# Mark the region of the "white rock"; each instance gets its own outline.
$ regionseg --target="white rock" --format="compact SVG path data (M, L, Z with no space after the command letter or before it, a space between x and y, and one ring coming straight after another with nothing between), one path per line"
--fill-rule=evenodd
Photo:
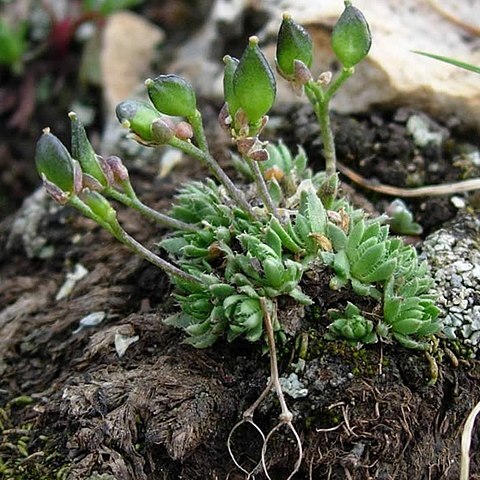
M160 28L131 12L122 11L109 16L104 29L102 47L100 57L104 98L108 112L113 111L118 103L129 97L149 73L149 68L155 54L157 46L164 39L164 33Z
M414 49L457 58L475 65L480 64L480 51L478 39L444 17L428 2L421 0L384 0L378 3L367 0L356 0L355 5L362 10L370 25L373 39L372 49L366 61L358 65L355 76L347 81L334 99L332 105L336 110L346 113L365 111L376 105L410 105L447 119L453 114L470 124L480 127L480 94L478 75L441 62L412 53ZM180 50L172 67L175 72L186 75L205 96L222 97L223 65L210 60L232 52L224 51L226 41L238 38L242 17L247 9L257 10L261 16L267 11L269 19L262 30L256 33L261 41L268 38L270 42L261 46L272 65L275 57L275 40L283 11L289 11L295 21L304 25L310 31L315 45L313 71L316 76L336 64L330 46L330 30L343 9L343 2L336 0L260 0L256 2L249 0L217 0L212 8L211 15L197 35ZM475 7L475 2L457 2L446 0L450 11L472 25L478 24L479 9ZM281 102L298 101L284 81L279 79L277 99Z
M456 272L461 273L469 271L473 269L473 265L469 262L461 260L454 262L453 267L455 268Z

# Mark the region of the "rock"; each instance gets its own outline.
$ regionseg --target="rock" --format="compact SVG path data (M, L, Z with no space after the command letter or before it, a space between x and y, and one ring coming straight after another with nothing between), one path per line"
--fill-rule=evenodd
M480 54L474 28L470 31L448 19L428 2L416 0L372 2L368 0L356 0L355 5L362 10L371 27L373 42L369 57L358 66L355 76L344 85L332 103L333 108L344 113L361 112L378 105L404 105L422 109L435 116L449 119L453 114L469 125L480 126L480 94L478 75L413 53L414 49L457 58L475 65L480 64ZM247 11L259 26L257 33L261 40L270 39L262 48L272 64L275 56L275 40L283 11L289 11L297 22L306 26L314 41L314 64L312 69L315 75L337 66L330 47L330 32L343 7L342 2L335 0L316 2L309 0L266 0L262 2L217 0L203 28L180 50L172 67L175 73L184 74L204 96L221 98L223 67L219 61L228 52L227 45L240 42L243 35L246 45L248 33L240 31ZM478 11L472 2L455 3L450 0L446 7L460 19L473 25L478 22ZM281 102L290 102L298 100L283 80L279 80L277 100Z
M416 55L411 51L419 50L457 58L477 66L480 62L478 45L465 29L446 18L433 7L431 2L416 0L372 2L368 0L356 0L355 4L364 14L370 25L373 39L372 48L366 61L359 65L355 77L347 82L333 102L333 107L345 113L365 110L376 104L395 104L410 105L423 109L436 116L458 115L466 122L480 126L480 95L478 75L437 61ZM325 57L321 69L329 68L333 59L324 29L333 25L342 9L341 1L329 0L319 3L306 0L298 1L290 0L282 4L282 9L289 10L295 20L303 24L310 30L315 41L315 50ZM443 4L459 18L474 25L478 23L478 11L472 2L448 2Z
M477 274L480 263L480 251L477 240L480 232L480 219L475 215L464 212L459 212L454 220L441 229L428 236L423 245L423 255L431 266L434 282L431 294L438 298L442 297L445 301L437 303L443 307L440 318L444 326L443 330L449 339L456 338L475 347L474 352L478 351L478 342L480 338L480 334L474 333L480 331L480 299L478 295L480 288L480 279ZM443 245L443 249L437 249L438 245Z
M156 48L164 38L163 31L143 18L131 12L121 11L110 16L105 27L103 36L102 49L100 56L104 100L106 113L105 124L101 145L101 154L110 155L115 154L125 158L133 158L152 159L158 156L153 149L141 146L137 143L126 138L126 131L118 122L115 115L115 107L123 100L134 97L147 101L146 90L143 85L144 80L150 75L150 65L155 57Z
M132 95L135 90L143 81L148 74L150 65L154 57L157 46L164 39L164 33L160 28L147 21L143 18L131 12L121 11L108 17L103 34L102 50L100 57L104 98L108 112L113 112L118 103Z

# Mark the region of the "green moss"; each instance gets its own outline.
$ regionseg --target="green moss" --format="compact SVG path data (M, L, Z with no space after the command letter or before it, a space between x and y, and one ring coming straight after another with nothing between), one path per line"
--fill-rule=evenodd
M38 434L34 429L34 423L22 421L22 419L32 417L31 411L34 405L34 399L27 396L19 396L9 402L4 408L0 408L0 478L7 480L63 480L67 478L70 468L69 464L61 464L64 457L55 449L53 440L47 435Z
M349 345L343 341L332 341L326 340L320 332L312 329L308 332L309 338L308 349L306 357L307 362L319 357L326 356L330 356L339 359L345 364L351 366L351 373L355 376L361 377L365 376L370 377L377 375L379 368L379 361L378 354L375 350L367 348L357 349ZM386 365L387 361L383 359L382 366Z

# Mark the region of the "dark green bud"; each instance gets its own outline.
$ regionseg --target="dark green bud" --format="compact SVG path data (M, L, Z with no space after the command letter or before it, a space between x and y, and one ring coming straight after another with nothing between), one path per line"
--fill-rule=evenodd
M240 61L236 58L227 55L222 59L225 65L224 72L223 84L224 96L225 101L228 107L228 112L233 119L237 110L238 110L240 106L238 100L235 95L233 87L233 80L235 72Z
M276 58L277 66L281 74L287 78L295 76L295 60L302 62L308 68L312 66L313 55L312 40L308 32L300 25L294 22L289 14L284 13L282 22L278 33L277 42Z
M233 88L235 96L246 115L250 124L255 124L268 112L274 103L276 91L276 85L273 73L267 61L258 46L258 37L250 37L249 44L245 50L234 73L233 84Z
M75 112L70 112L68 115L71 120L71 148L73 157L80 163L83 172L88 174L94 178L104 186L108 186L108 181L105 175L95 152L87 136L84 126L77 116Z
M117 222L116 216L116 212L107 199L98 192L85 189L82 193L81 198L86 205L90 208L95 215L99 217L105 222L110 225L115 225Z
M174 137L175 133L171 126L168 123L168 122L161 118L159 118L152 122L151 128L153 140L159 145L165 145Z
M145 81L150 99L157 110L165 115L189 117L195 114L196 108L196 97L192 85L185 79L176 75L159 75L155 80L149 79Z
M116 114L118 119L125 127L130 128L132 132L145 141L150 142L153 140L152 129L152 123L161 116L158 111L150 105L145 102L134 100L126 100L117 105L116 110Z
M75 193L77 189L75 176L76 175L74 162L67 149L59 139L51 133L49 128L45 128L42 135L36 144L35 159L36 169L41 177L57 187L63 192L70 194Z
M345 9L334 27L331 39L332 43L332 47L337 57L344 67L349 68L353 67L366 57L370 49L372 40L369 26L364 16L360 10L350 4L352 3L345 0Z

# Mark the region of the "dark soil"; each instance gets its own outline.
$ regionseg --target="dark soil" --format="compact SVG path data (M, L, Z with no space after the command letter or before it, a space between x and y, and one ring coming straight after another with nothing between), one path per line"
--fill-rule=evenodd
M142 479L205 479L244 478L230 459L226 446L229 431L266 385L269 361L257 345L220 343L203 352L181 344L182 333L164 325L162 320L176 309L169 282L160 271L133 256L101 230L69 209L59 210L46 201L37 231L54 249L54 255L47 260L27 258L20 238L6 246L13 220L10 216L1 225L0 341L2 421L4 428L0 447L7 479L87 478ZM307 313L299 328L310 336L305 370L300 378L309 392L305 398L287 398L304 444L304 461L297 479L458 479L459 437L463 422L480 395L478 361L461 361L457 368L437 351L438 381L429 387L432 370L424 355L383 344L356 350L342 343L322 341L326 310L346 301L349 291L333 295L327 290L328 272L316 271L307 276L304 288L317 302ZM395 164L399 172L408 167L414 146L391 114L381 120L336 118L340 158L389 184L396 176L383 177L385 165ZM146 202L166 210L177 185L188 178L204 175L190 164L170 177L150 183L154 172L133 172L134 180ZM286 478L297 454L290 437L282 431L269 443L268 461L272 478ZM235 451L246 465L258 462L261 444L257 433L244 427L233 440ZM124 210L119 216L128 231L149 246L163 233ZM90 273L77 283L68 299L54 300L69 271L80 262ZM271 397L254 417L264 432L275 426L280 407ZM290 373L299 353L292 340L281 348L281 373ZM99 325L74 333L80 319L96 311L105 311L106 319ZM139 337L119 359L114 347L115 336L120 334ZM361 158L371 158L371 147L386 128L391 134L382 139L380 161L362 163ZM352 190L354 198L377 211L385 200ZM456 178L458 171L449 169L442 152L434 151L434 159L440 163L443 178ZM315 160L319 146L303 136L299 126L296 141L302 141ZM435 227L454 214L445 198L446 207ZM471 474L480 473L480 458L473 454ZM422 221L422 201L417 202L416 216ZM291 318L290 305L284 304L284 317ZM427 152L421 152L424 162L433 161ZM215 149L222 151L222 140Z
M32 164L34 145L42 127L49 124L61 139L68 142L68 124L63 120L76 94L100 104L98 91L82 91L72 76L78 63L78 51L59 65L43 58L30 73L37 79L54 77L55 106L30 98L32 77L4 79L0 91L0 118L6 127L0 130L0 267L0 478L7 480L168 480L241 479L246 477L235 467L226 449L229 432L266 385L270 362L259 345L219 343L203 352L182 344L182 333L164 325L163 320L177 310L166 275L131 254L91 222L69 209L59 209L42 196L35 197L37 209L20 230L14 213L39 183ZM356 350L340 342L323 341L327 309L346 303L353 292L332 293L328 288L329 271L318 270L307 273L304 288L317 302L302 315L285 302L279 315L286 322L297 319L292 329L309 338L302 381L309 394L303 398L286 397L305 448L301 471L294 479L454 480L459 477L460 438L463 422L480 397L480 364L474 359L451 362L440 347L436 353L438 380L432 385L432 366L424 355L392 345L375 345ZM397 186L427 185L457 180L480 173L453 161L465 142L475 143L473 135L457 126L432 124L448 136L440 147L417 148L405 129L410 110L372 113L354 117L333 116L339 159L364 177ZM164 179L156 179L153 165L131 171L133 181L145 202L166 211L180 183L206 175L196 164L186 165ZM289 121L278 133L291 148L302 143L316 170L323 167L317 127L308 110L281 112ZM407 201L426 234L438 228L457 214L448 196ZM297 454L292 438L282 430L270 441L267 459L272 479L287 478ZM178 0L170 10L146 1L146 13L182 41L179 27L186 17L192 29L198 21L186 1ZM262 444L255 430L241 427L231 442L238 458L252 467L258 462ZM153 246L164 232L123 209L119 215L126 230L146 245ZM357 204L373 213L381 213L391 199L358 188L343 178L343 190ZM272 395L256 414L255 420L265 433L277 423L279 405ZM288 376L299 359L299 347L292 337L280 350L280 372ZM78 263L90 272L77 283L68 297L57 301L55 295ZM92 312L106 312L104 322L75 333L80 320ZM477 432L472 443L471 479L480 478L480 461ZM114 347L116 336L139 337L120 359ZM42 238L54 255L29 258L33 241ZM214 138L215 150L226 164L225 138ZM208 117L214 118L219 106L207 105ZM91 130L100 129L101 111Z

